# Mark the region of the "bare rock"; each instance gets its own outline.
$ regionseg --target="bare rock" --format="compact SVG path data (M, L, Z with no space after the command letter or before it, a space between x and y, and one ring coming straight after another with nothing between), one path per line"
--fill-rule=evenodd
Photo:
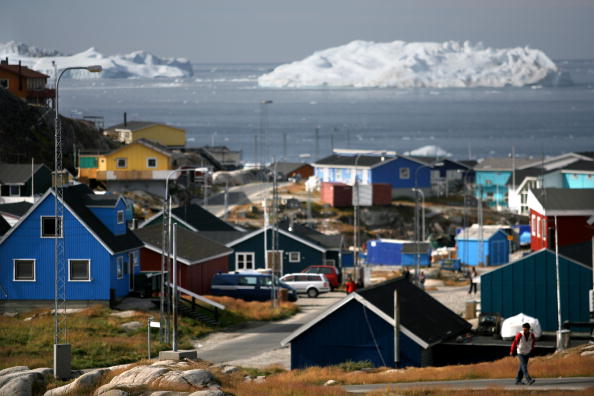
M237 368L234 366L226 366L220 371L224 374L230 374L237 371Z
M590 356L594 355L594 350L587 350L589 351L585 351L580 354L582 356Z
M190 386L194 388L202 388L214 383L215 383L215 378L208 370L200 369L196 369L194 370L183 371L173 370L167 373L158 379L158 385L163 386L173 385L176 386Z
M116 312L109 315L112 316L122 318L128 318L140 315L140 313L136 311L132 310L125 310L127 311Z
M12 317L14 317L18 315L18 313L16 312L5 312L4 311L3 316Z
M333 380L329 380L324 383L324 386L329 386L336 385L337 381Z
M98 369L86 373L80 376L74 381L68 384L61 387L52 389L46 392L43 396L60 396L65 395L74 394L78 392L87 392L92 389L96 388L103 378L106 373L110 371L109 369Z
M209 389L207 390L203 390L194 392L189 395L190 396L224 396L227 394L219 389Z
M32 394L34 384L44 382L44 378L42 374L26 370L28 371L16 371L0 377L0 395L23 396L28 396Z
M110 384L117 385L124 385L133 386L149 384L156 380L170 371L168 368L162 367L143 366L133 367L133 368L118 375L111 380Z
M257 376L254 380L253 382L258 383L264 383L266 380L266 376Z
M129 396L130 392L127 391L128 387L110 383L102 386L96 390L93 394L93 396Z
M37 368L30 371L35 372L40 374L45 378L53 376L53 369L51 368Z
M101 394L101 396L130 396L130 393L120 389L111 389Z
M2 377L13 373L20 372L28 371L30 370L29 367L25 366L13 366L15 367L11 367L1 370L0 371L0 380L1 378Z
M121 327L125 329L125 330L132 331L139 329L142 325L140 322L136 321L130 321L132 322L127 322L122 324Z

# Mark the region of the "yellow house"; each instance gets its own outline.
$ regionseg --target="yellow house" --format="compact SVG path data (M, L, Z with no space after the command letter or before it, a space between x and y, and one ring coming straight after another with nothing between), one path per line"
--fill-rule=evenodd
M100 181L129 180L164 180L172 168L172 155L164 146L146 139L139 139L130 144L124 146L106 154L80 154L79 159L79 179L94 179Z
M125 122L108 128L104 131L104 135L108 136L117 141L127 144L142 139L147 139L165 146L174 147L184 147L186 142L185 130L159 123L142 121L125 121Z

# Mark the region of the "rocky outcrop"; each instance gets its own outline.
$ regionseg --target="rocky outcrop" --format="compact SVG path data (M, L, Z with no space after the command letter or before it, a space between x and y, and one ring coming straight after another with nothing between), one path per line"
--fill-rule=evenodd
M45 380L44 375L49 369L39 369L31 370L25 366L18 366L0 370L0 395L23 396L28 396L32 394L35 386L43 384Z

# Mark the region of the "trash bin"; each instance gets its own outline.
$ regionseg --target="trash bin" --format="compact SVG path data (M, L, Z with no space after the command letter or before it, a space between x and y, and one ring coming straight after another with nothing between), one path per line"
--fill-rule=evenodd
M477 317L477 305L478 301L474 300L468 300L467 302L466 300L465 311L465 319L473 319Z
M562 329L564 330L557 331L557 349L564 350L564 349L568 349L570 345L571 331L567 329Z

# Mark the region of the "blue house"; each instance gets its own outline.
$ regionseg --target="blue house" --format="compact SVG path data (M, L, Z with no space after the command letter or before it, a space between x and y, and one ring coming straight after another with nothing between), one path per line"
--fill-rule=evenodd
M543 186L550 188L560 188L577 189L594 188L594 161L586 160L580 160L548 173L543 178Z
M354 185L355 179L362 184L385 183L392 185L392 196L407 195L413 195L411 189L417 187L424 190L426 194L430 194L431 182L431 166L423 161L400 155L396 156L364 155L353 155L333 154L314 163L314 175L322 182L339 182Z
M484 312L500 313L505 318L524 313L538 319L543 330L548 331L554 331L558 329L557 317L556 276L556 260L555 253L547 248L533 253L505 266L481 275L481 307ZM559 259L560 290L561 294L561 318L562 322L566 320L578 322L589 322L588 292L592 287L592 268L560 254Z
M85 184L63 187L63 216L58 222L58 234L64 238L64 265L66 276L66 299L70 304L107 303L110 299L126 296L134 287L134 274L139 272L139 249L143 244L127 227L125 220L126 205L120 197L111 194L95 195ZM56 222L54 208L55 194L50 188L0 240L0 283L5 291L7 303L16 306L42 306L54 300L54 240L56 236Z
M348 361L370 361L376 366L406 367L411 366L430 366L436 361L447 363L448 357L434 356L434 347L446 340L451 339L470 330L471 325L425 292L403 278L395 278L352 293L298 329L282 341L282 345L291 344L291 369L333 365ZM395 290L399 294L399 327L395 328L394 301ZM395 357L394 339L399 339L399 356Z
M480 264L491 266L500 265L509 262L509 246L508 233L500 226L483 226L482 237L478 225L474 224L472 226L462 230L455 236L456 242L458 260L460 258L462 264L476 266Z
M191 204L187 205L183 205L172 209L171 212L172 224L175 223L191 231L197 232L202 231L236 231L236 228L213 214L199 205L195 204ZM159 212L143 222L138 228L142 228L156 224L162 224L163 215L163 211Z
M417 264L417 258L416 243L413 241L387 239L379 239L375 240L371 240L366 243L367 257L366 263L372 265L392 265L397 266L401 265L408 266L413 266ZM420 260L421 267L430 265L431 253L429 244L421 243L419 245L420 249L418 257Z

